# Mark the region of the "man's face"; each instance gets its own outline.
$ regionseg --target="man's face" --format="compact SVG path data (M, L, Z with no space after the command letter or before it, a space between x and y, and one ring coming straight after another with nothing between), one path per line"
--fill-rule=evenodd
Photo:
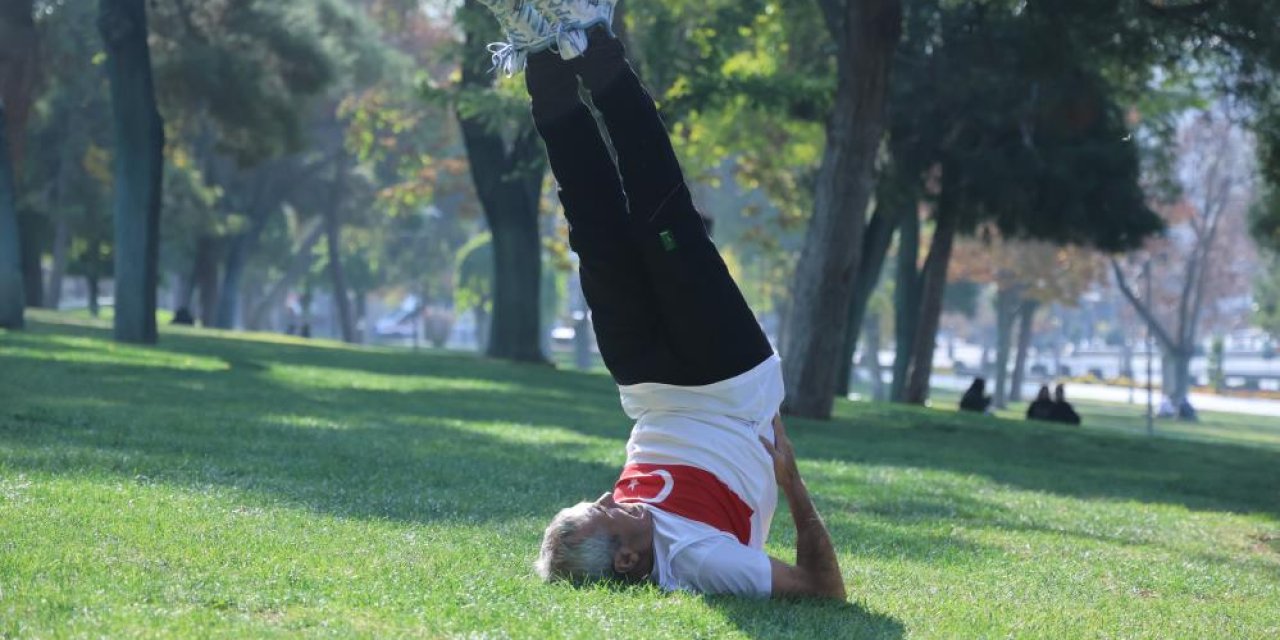
M588 523L581 529L582 535L586 536L602 530L611 536L617 537L622 545L645 550L651 547L653 527L652 517L644 505L637 503L620 504L614 501L611 493L606 493L588 505Z
M578 536L584 537L602 533L617 539L619 545L613 555L613 567L615 572L631 580L642 580L650 576L653 570L653 519L647 508L640 504L620 504L614 501L611 493L605 493L597 501L580 503L587 511L587 522L579 529Z

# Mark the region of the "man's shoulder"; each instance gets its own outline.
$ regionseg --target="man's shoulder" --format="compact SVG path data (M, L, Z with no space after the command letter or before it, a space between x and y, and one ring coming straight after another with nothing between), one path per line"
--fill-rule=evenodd
M659 585L670 590L686 590L709 594L728 593L753 597L768 597L771 581L771 569L768 556L761 550L742 544L732 536L707 525L665 512L655 513L655 560L659 570ZM673 538L659 542L659 530L663 520L676 523L676 527L668 527L666 534Z

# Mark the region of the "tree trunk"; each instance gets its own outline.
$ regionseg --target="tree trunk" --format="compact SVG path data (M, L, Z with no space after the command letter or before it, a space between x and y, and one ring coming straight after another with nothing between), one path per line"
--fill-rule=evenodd
M88 290L88 310L93 318L98 318L100 313L99 301L100 287L100 279L103 272L103 262L100 258L102 247L101 223L99 212L92 208L89 212L89 224L90 232L87 240L86 261L85 267Z
M99 272L95 269L86 276L88 295L87 305L90 316L97 319L100 315L100 306L99 302L100 294L100 279Z
M1012 402L1018 402L1023 400L1023 388L1025 380L1026 364L1034 326L1034 319L1040 303L1031 299L1024 299L1019 311L1019 317L1020 323L1015 361L1008 398Z
M114 335L119 342L154 343L157 339L155 311L158 278L159 231L164 138L163 123L155 105L144 0L100 0L98 25L107 53L106 67L110 85L115 133L114 166L115 276L115 306Z
M1018 295L1013 288L1001 286L997 292L995 301L996 323L996 357L992 405L1002 409L1006 407L1009 357L1012 346L1013 329L1018 309Z
M827 25L837 44L837 87L834 108L826 130L826 146L816 185L814 212L794 279L792 316L787 341L783 346L785 386L787 390L786 411L793 415L827 420L831 413L844 350L848 320L864 230L866 210L874 183L875 160L883 135L891 65L901 26L901 0L847 0L841 3L824 3Z
M68 249L71 241L71 226L64 208L73 177L73 171L77 163L76 153L78 148L75 142L81 139L83 132L82 119L73 113L68 119L66 126L67 132L60 148L57 171L52 198L53 215L55 220L55 228L52 251L52 263L45 295L45 301L49 308L56 309L60 307L63 283L66 271Z
M329 247L329 276L333 289L333 300L338 309L338 328L344 342L351 344L356 343L356 330L352 320L351 301L347 293L347 277L342 268L342 220L337 219L342 205L342 184L347 165L340 159L334 174L334 183L333 192L329 199L329 203L324 209L325 242Z
M56 310L60 307L63 284L67 261L67 252L70 242L70 225L66 219L60 216L56 222L52 251L52 262L46 290L45 301L48 308Z
M233 237L230 242L225 258L221 285L218 289L217 302L212 326L223 329L231 330L237 327L240 315L239 304L240 299L239 292L243 278L243 274L251 249L251 230Z
M592 365L591 349L592 343L592 327L589 313L582 313L575 321L575 336L574 343L575 365L580 370L589 370Z
M914 337L919 320L920 298L920 277L918 271L918 259L920 239L920 222L918 214L913 212L902 219L900 228L895 297L895 357L893 365L893 376L890 392L890 399L896 402L904 402L908 370L913 355Z
M485 353L490 357L517 361L546 362L540 339L540 309L541 241L538 220L542 184L546 169L546 158L527 111L522 117L519 132L510 143L483 118L458 113L472 176L492 236L494 261L493 292L494 297L489 339ZM469 53L462 68L462 85L473 89L489 87L492 82L487 59ZM465 38L470 45L485 39L469 30Z
M24 327L25 294L23 290L22 263L19 226L16 208L14 169L7 131L7 123L4 104L0 101L0 328L11 329L20 329Z
M1190 364L1194 354L1194 349L1190 347L1174 348L1162 348L1162 389L1175 408L1180 418L1183 418L1181 410L1184 401L1188 399L1191 383Z
M218 239L212 235L202 234L197 240L192 271L187 284L190 290L184 293L182 305L192 311L193 292L199 291L199 317L201 326L214 327L218 295L218 262L217 249Z
M356 344L367 344L369 331L368 324L368 293L357 289L354 293L354 313L355 313L353 326Z
M0 4L0 102L6 107L7 115L6 123L10 160L15 168L21 166L24 158L25 132L31 107L34 102L39 71L40 44L39 33L36 26L33 0L6 0ZM18 171L14 168L15 176L13 182L15 190L18 183Z
M884 401L886 397L886 390L884 385L882 368L879 361L879 353L882 345L881 336L881 319L878 314L868 318L864 328L865 336L865 343L863 359L863 365L867 368L870 380L872 398L877 401Z
M902 212L898 210L890 211L891 203L882 196L877 202L876 211L868 225L864 236L859 267L857 271L849 312L844 349L844 356L841 360L841 368L837 381L837 397L847 397L853 372L852 362L858 346L858 338L862 331L869 302L877 287L892 239Z
M288 266L281 278L273 283L261 300L251 308L247 324L250 329L260 330L266 325L268 314L282 304L289 289L306 274L310 267L313 248L326 230L321 220L313 220L311 225L304 231L297 242Z
M251 207L249 215L251 221L248 229L232 238L226 251L221 285L218 289L214 326L228 330L238 328L242 320L241 306L242 298L241 292L244 272L256 246L257 240L267 223L268 213L259 201Z
M949 202L945 185L937 213L937 220L929 254L923 269L920 295L921 299L918 324L913 343L913 355L909 369L904 401L911 404L924 404L928 399L932 365L947 279L947 274L958 224L957 213Z
M474 309L477 350L482 353L487 352L491 334L491 319L490 315L485 309L483 304L479 304Z
M23 285L25 296L25 303L28 308L39 308L43 306L44 287L41 258L45 237L45 218L29 211L18 215L19 224Z

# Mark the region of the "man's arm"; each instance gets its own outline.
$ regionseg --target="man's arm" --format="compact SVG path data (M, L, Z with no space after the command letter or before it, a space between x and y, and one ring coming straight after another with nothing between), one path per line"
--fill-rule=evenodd
M825 597L843 600L847 597L837 557L828 532L811 499L797 468L793 449L780 418L774 417L775 443L760 439L773 458L778 484L786 496L797 532L796 566L771 558L772 572L772 596L799 595Z

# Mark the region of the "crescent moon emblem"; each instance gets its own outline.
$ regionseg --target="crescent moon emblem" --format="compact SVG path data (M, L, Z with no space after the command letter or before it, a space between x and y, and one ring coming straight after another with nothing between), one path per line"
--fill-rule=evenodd
M646 503L659 503L663 501L670 495L674 488L674 479L668 470L654 470L651 475L657 476L663 479L664 485L661 491L653 498L649 498L637 497L636 499Z

